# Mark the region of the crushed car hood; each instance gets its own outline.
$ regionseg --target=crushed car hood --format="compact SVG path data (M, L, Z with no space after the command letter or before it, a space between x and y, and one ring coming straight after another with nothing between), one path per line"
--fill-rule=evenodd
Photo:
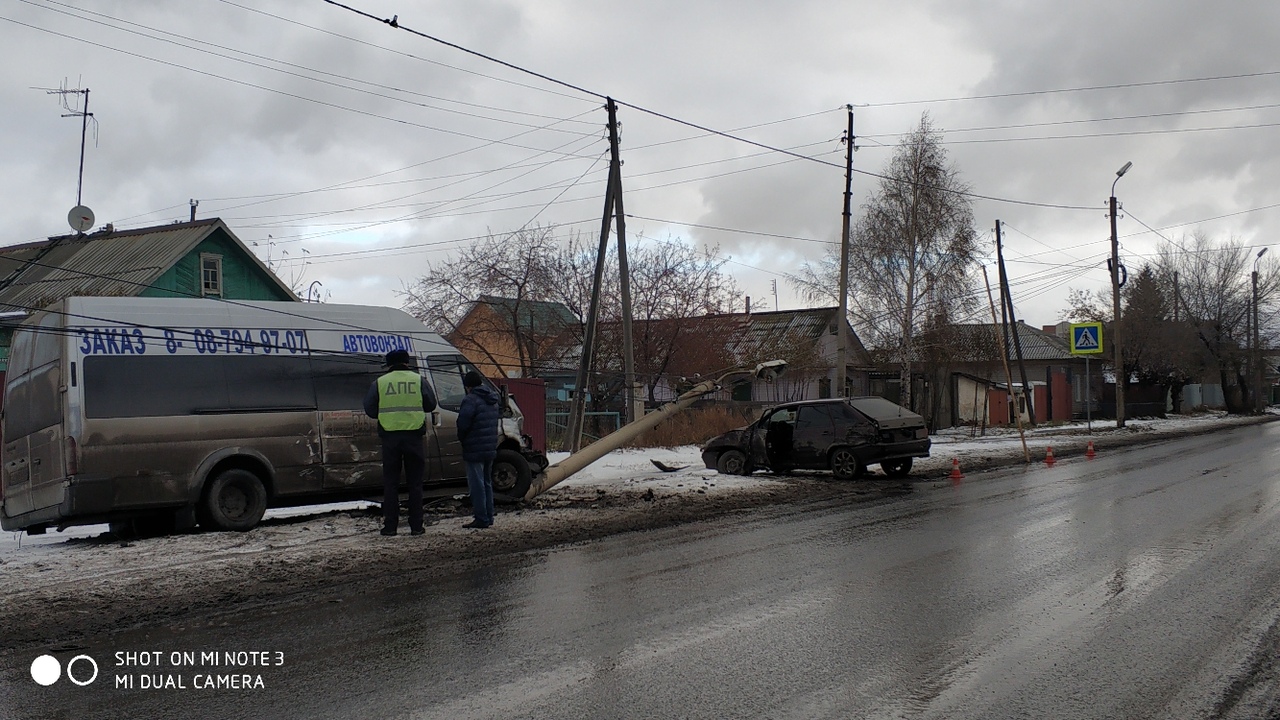
M703 448L718 446L730 445L737 446L742 444L749 433L751 426L746 426L723 433L710 439L703 444Z

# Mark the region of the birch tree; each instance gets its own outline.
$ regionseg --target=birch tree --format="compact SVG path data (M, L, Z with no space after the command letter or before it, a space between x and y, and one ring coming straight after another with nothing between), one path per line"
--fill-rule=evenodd
M854 228L849 258L850 319L864 341L892 356L898 365L901 388L900 404L912 407L912 363L922 358L919 342L925 328L942 326L972 314L979 296L972 273L977 266L979 248L971 201L964 193L968 189L941 144L942 135L924 113L917 128L899 143L876 189L862 206ZM838 300L839 249L832 249L820 264L807 264L790 282L809 301Z

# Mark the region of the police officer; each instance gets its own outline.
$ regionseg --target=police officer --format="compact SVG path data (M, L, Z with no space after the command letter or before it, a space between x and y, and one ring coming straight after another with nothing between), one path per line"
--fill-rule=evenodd
M392 350L385 356L385 366L390 370L372 383L364 399L364 410L368 416L378 421L378 432L382 442L384 497L383 508L384 522L381 535L396 536L399 519L399 489L402 468L407 481L409 498L408 515L411 535L424 534L423 488L426 463L424 441L428 414L436 409L437 401L432 389L412 367L412 358L406 350Z

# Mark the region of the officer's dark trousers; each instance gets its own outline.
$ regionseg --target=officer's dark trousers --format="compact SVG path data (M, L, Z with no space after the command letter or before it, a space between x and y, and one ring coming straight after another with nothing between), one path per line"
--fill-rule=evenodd
M383 512L384 516L384 529L397 530L399 517L399 487L401 482L402 470L408 486L408 519L411 530L422 529L424 524L423 489L425 471L424 438L420 433L410 432L387 432L382 439L382 451L384 490Z

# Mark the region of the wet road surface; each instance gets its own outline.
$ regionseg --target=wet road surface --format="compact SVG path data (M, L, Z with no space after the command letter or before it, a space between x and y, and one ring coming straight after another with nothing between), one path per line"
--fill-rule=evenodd
M901 497L870 503L841 502L782 508L512 557L435 584L404 588L348 587L336 576L332 594L263 612L191 619L187 624L94 638L60 653L95 657L102 674L91 686L33 684L25 657L6 663L0 676L0 715L7 718L730 718L1252 718L1278 715L1276 659L1280 648L1280 433L1280 422L1131 450L971 478L955 486L921 481ZM196 675L261 677L258 689L198 688ZM117 652L160 651L160 665L117 667ZM269 666L229 668L225 652L263 651ZM184 688L141 689L169 677ZM117 675L132 677L133 689L116 688ZM82 660L73 670L82 681L88 668Z

